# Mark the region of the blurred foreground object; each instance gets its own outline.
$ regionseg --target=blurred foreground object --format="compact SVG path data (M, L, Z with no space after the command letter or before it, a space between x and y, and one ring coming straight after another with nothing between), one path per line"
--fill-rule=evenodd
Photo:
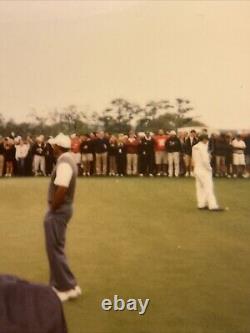
M62 306L60 301L52 289L48 286L34 284L20 279L14 276L6 275L0 275L0 332L5 333L68 333Z

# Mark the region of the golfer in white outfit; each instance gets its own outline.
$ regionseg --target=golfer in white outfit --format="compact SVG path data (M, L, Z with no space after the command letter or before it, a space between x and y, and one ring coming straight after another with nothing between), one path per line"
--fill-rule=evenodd
M219 207L214 193L212 174L212 169L210 163L210 156L208 150L208 137L205 133L200 136L200 142L193 146L192 150L192 154L194 165L194 173L196 184L196 193L197 197L198 209L204 210L208 209L211 211L224 211L224 209Z

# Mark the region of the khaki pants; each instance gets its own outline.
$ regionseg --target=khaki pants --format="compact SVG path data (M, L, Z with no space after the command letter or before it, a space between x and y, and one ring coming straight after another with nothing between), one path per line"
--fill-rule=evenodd
M137 172L138 166L138 155L136 154L127 154L127 175L136 175L138 171Z
M187 154L184 155L184 160L185 164L186 172L191 173L193 170L193 165L192 156Z
M0 155L0 177L3 176L4 162L4 156L2 155Z
M99 175L106 175L107 173L107 152L103 153L96 153L96 174Z
M174 168L174 172L176 177L180 176L179 175L180 165L180 153L178 152L174 152L172 153L168 153L168 173L171 178L173 175L173 166Z
M40 168L40 169L44 176L46 174L45 169L45 158L44 156L36 155L34 157L34 168L35 174L37 174L39 170L39 166Z

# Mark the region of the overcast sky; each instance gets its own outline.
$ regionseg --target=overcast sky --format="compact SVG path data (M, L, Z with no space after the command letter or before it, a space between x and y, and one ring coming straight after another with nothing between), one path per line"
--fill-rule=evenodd
M217 128L250 128L250 2L232 1L191 1L174 1L98 1L26 1L0 1L0 112L7 118L11 117L17 121L25 120L31 109L35 108L41 112L73 104L101 112L113 98L120 97L142 104L152 100L167 98L185 97L190 99L195 107L194 115L211 126Z

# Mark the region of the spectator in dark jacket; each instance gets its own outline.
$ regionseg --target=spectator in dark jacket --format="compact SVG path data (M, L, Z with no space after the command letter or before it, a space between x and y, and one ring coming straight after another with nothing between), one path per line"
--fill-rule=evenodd
M50 139L46 142L45 147L45 167L46 175L50 176L52 173L53 167L55 163L55 160L52 146L50 142L52 141Z
M198 141L197 135L195 130L191 130L189 135L184 139L184 143L183 147L184 151L184 159L186 170L185 176L187 177L189 176L193 176L193 171L192 152L192 147L199 142Z
M215 158L215 164L216 172L215 174L218 178L218 176L227 176L226 167L226 156L228 152L229 148L230 150L229 144L226 139L225 134L222 134L215 137L213 145L213 151Z
M246 146L245 150L245 154L246 168L246 177L249 177L250 173L250 133L249 133L245 136L244 141Z
M143 138L142 136L139 146L139 172L140 176L149 175L149 176L153 176L154 170L154 141L152 137L148 131Z
M15 158L16 148L15 150L14 140L8 137L9 138L5 138L4 143L4 158L6 165L6 171L5 175L6 177L10 177L13 175Z
M168 176L171 177L173 176L173 169L175 177L179 177L180 165L180 157L181 147L181 143L179 139L176 134L176 132L172 130L171 132L170 130L170 136L165 145L166 146L166 150L168 154Z
M113 135L110 137L108 150L109 162L109 175L111 176L115 176L117 173L117 167L116 158L118 150L117 144L117 140L115 136Z
M4 141L3 137L0 137L0 177L4 176L3 175L4 169L4 151L5 153L4 145Z
M116 158L117 170L117 174L120 176L124 176L126 173L126 149L124 141L125 140L124 135L120 134L118 137L117 144L117 153Z
M25 175L28 176L32 176L33 174L33 148L35 143L30 135L28 135L25 140L29 146L29 150L26 158L25 165Z
M86 134L87 135L82 136L81 149L80 147L81 151L82 168L83 172L82 175L85 176L90 176L91 170L91 164L93 163L94 157L94 143L92 139L91 140L90 135Z
M94 143L95 145L96 168L96 175L106 175L107 173L107 167L108 149L109 143L107 137L106 138L103 131L96 133L96 137L97 137Z

